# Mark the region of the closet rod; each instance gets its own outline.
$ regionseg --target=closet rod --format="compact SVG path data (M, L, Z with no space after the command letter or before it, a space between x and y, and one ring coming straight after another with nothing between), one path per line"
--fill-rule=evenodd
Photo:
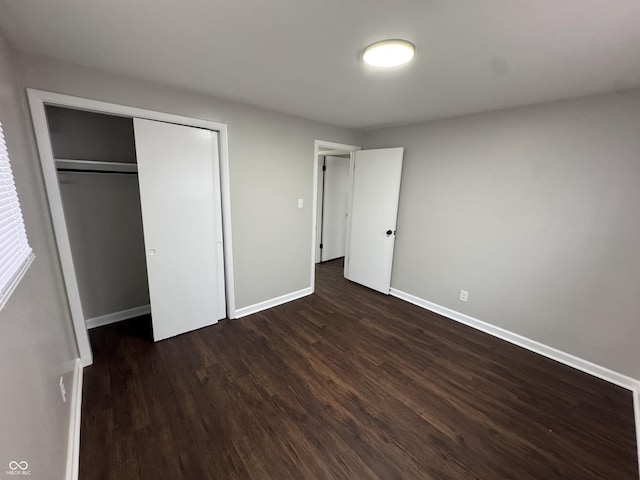
M137 175L138 173L134 171L116 171L110 170L112 171L98 170L82 169L62 168L58 168L57 171L67 173L79 173L94 174L117 175Z
M56 159L55 162L57 170L74 171L105 172L136 173L138 169L136 163L113 162L86 160Z

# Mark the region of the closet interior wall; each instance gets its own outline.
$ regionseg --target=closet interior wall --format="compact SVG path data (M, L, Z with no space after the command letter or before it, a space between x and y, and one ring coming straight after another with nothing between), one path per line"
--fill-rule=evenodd
M84 316L89 326L97 319L104 318L149 305L149 297L138 179L136 173L136 158L133 119L47 105L46 110L54 157L58 166L58 177L65 218ZM88 162L108 162L107 166L93 166ZM61 159L81 162L60 162Z

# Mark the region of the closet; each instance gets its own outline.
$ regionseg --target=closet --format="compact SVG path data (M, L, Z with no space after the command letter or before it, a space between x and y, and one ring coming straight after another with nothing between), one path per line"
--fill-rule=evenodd
M211 324L226 316L217 132L194 127L47 105L45 109L50 141L56 169L64 218L83 315L88 328L151 312L153 336L156 341Z
M149 296L136 158L133 119L51 106L47 106L46 111L67 228L83 311L88 327L99 326L112 321L149 312Z

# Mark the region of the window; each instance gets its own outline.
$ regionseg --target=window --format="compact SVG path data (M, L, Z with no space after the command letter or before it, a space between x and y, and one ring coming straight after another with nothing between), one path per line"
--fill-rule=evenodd
M0 124L0 309L3 307L30 264L34 256L33 252L28 243L24 224L8 154L1 122Z

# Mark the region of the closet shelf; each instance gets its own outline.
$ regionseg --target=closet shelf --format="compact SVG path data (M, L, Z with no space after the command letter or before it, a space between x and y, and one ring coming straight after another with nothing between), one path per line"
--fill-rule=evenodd
M137 173L138 167L136 163L113 162L86 160L59 159L55 159L56 169L63 171L81 171L94 172L117 173Z

